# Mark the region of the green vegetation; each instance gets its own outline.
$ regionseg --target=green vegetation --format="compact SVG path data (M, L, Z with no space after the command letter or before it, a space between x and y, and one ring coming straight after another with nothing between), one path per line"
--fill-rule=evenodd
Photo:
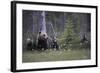
M80 46L80 42L79 44L80 40L79 35L79 30L75 30L78 29L80 29L80 25L79 20L76 21L77 23L76 27L78 28L73 27L76 25L74 25L72 16L71 14L68 18L67 22L65 26L65 29L62 35L59 39L58 41L61 45L61 48L66 48L70 46L70 47L75 45L76 44L79 46ZM79 19L79 15L78 18L76 19ZM78 47L78 48L79 48L79 47Z
M81 60L90 59L90 49L77 49L69 50L71 49L66 50L62 49L62 50L55 51L53 50L39 51L33 50L35 51L28 51L23 53L23 62L26 62L24 63L29 62L39 62L52 61L58 61L71 60Z

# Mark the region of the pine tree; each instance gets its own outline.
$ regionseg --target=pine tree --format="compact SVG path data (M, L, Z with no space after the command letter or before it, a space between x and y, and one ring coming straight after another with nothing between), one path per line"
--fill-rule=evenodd
M75 32L74 33L74 28L72 18L70 15L67 21L64 33L65 43L68 44L66 43L71 43L72 40L74 40Z
M62 35L60 40L60 44L63 44L62 48L67 47L68 47L69 44L72 44L76 42L77 34L76 34L73 20L73 16L71 15L69 15L67 21L66 20L64 31Z

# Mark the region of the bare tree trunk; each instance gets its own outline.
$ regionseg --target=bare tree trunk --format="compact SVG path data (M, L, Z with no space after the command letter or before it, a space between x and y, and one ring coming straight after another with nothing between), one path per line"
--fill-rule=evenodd
M45 17L45 13L44 10L41 14L40 19L40 30L42 33L46 33L46 24Z

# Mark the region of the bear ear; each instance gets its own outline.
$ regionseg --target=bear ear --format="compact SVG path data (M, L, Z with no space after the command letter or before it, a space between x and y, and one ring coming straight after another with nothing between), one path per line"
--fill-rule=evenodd
M49 37L48 36L46 32L41 32L41 35L45 35L45 37Z
M39 31L39 34L41 34L41 31Z

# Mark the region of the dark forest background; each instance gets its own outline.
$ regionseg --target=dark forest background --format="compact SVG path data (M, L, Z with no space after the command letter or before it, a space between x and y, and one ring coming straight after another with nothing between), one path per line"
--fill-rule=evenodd
M57 12L49 11L45 11L46 27L47 31L47 35L51 37L56 36L57 38L58 44L59 42L59 46L61 49L65 49L69 47L73 48L77 47L80 48L84 47L82 48L90 48L91 36L91 14L89 13L82 13L66 12ZM37 40L37 35L40 29L40 25L39 27L40 21L40 16L42 11L25 10L23 10L23 11L23 20L22 18L23 22L23 35L22 33L23 38L22 42L23 46L23 50L27 50L27 39L30 38L35 45ZM52 25L54 29L54 31L51 26L51 25L52 23ZM54 33L55 30L55 35ZM83 42L86 41L88 42Z

